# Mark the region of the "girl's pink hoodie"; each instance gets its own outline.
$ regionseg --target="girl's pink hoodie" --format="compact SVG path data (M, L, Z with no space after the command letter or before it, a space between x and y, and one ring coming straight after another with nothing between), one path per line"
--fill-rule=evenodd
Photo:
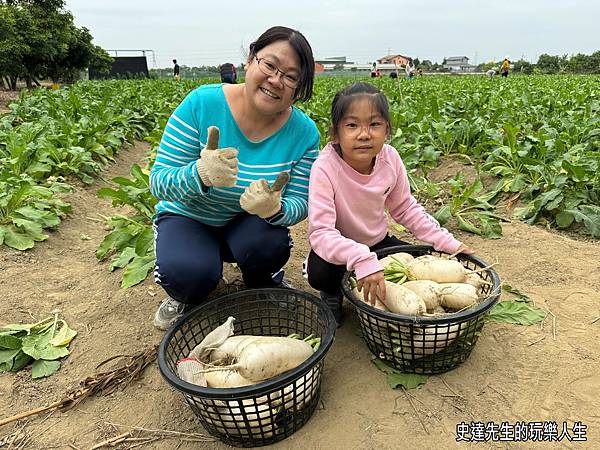
M367 175L357 172L343 160L329 142L311 168L309 188L309 221L308 234L311 247L324 260L337 265L346 265L348 270L354 270L358 279L382 270L375 253L370 251L369 247L381 241L388 233L388 220L385 212L386 208L394 220L409 230L417 238L433 245L436 250L454 253L462 243L457 240L432 217L427 213L411 194L406 170L396 149L386 144L377 156L372 173Z

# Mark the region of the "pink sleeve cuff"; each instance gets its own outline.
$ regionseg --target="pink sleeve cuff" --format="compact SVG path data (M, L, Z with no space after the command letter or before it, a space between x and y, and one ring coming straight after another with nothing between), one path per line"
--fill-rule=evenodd
M383 270L383 268L379 262L375 253L371 253L369 258L362 261L358 262L354 268L355 273L357 280L365 277L379 271Z
M434 245L434 249L440 251L450 254L451 254L455 253L462 244L461 242L451 237L450 239L446 240L438 245Z

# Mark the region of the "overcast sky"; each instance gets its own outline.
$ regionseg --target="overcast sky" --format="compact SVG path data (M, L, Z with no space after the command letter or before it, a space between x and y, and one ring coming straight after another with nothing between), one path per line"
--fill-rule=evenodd
M324 0L211 1L191 0L163 1L149 0L66 0L66 8L73 13L77 25L89 28L96 43L106 49L153 49L155 58L148 54L149 67L171 67L173 57L186 66L215 65L228 61L238 63L243 60L242 50L271 25L284 25L301 31L310 42L316 59L345 55L349 61L366 64L387 54L400 54L440 62L447 56L468 56L471 63L502 59L506 55L512 60L523 58L535 62L541 53L558 54L591 53L600 49L599 21L600 17L600 0L414 0Z

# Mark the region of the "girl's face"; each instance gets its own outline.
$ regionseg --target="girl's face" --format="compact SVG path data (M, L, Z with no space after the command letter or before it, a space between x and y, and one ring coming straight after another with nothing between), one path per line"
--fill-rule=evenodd
M374 158L381 150L389 134L389 125L367 97L354 99L336 130L333 142L339 144L344 161L360 173L367 174L371 173L374 163Z
M248 63L245 80L245 85L249 101L254 108L265 115L276 115L288 109L294 102L295 87L290 87L294 80L298 81L300 76L300 64L298 56L295 51L287 41L277 41L258 51L256 55L251 57Z

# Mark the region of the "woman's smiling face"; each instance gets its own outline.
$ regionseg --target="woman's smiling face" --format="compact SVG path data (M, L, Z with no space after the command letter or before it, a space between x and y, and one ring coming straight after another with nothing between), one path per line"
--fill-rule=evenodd
M297 80L300 75L299 58L295 51L287 41L282 40L274 42L258 51L256 55L252 55L248 63L245 80L246 87L250 102L259 112L268 115L278 114L286 110L294 103L296 88L289 87L284 80L284 73L291 81L295 76ZM258 60L264 61L278 69L273 75L267 75L260 69Z

